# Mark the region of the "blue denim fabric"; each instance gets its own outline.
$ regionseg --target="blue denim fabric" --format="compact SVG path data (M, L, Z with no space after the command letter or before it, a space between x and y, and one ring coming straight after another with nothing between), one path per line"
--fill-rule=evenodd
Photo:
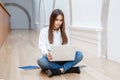
M38 59L37 63L38 63L39 66L43 69L55 69L64 68L64 70L65 72L78 63L83 59L83 56L82 52L78 51L76 51L75 58L75 60L73 61L66 61L52 62L48 61L47 57L45 56L41 57L43 58Z

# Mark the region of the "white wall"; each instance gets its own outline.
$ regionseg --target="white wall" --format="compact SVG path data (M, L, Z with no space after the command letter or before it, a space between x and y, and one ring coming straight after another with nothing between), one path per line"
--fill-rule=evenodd
M71 0L72 2L72 7L73 11L72 9L73 16L72 14L73 21L72 19L73 23L73 25L80 25L82 27L83 26L84 27L88 26L93 27L101 27L101 12L102 4L102 0Z
M119 37L120 31L120 8L119 10L120 4L120 0L111 0L110 3L109 9L108 24L108 29L107 27L108 31L108 34L107 32L108 36L108 41L107 45L108 44L107 48L108 52L107 50L108 58L108 59L116 61L120 63L120 35Z

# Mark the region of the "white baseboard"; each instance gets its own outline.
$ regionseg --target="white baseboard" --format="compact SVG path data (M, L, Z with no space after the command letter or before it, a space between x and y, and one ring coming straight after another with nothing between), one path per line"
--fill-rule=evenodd
M71 40L71 44L76 46L80 49L88 53L95 54L93 55L101 56L101 40L102 36L101 38L102 32L102 28L98 27L100 28L89 27L85 27L75 26L69 26Z

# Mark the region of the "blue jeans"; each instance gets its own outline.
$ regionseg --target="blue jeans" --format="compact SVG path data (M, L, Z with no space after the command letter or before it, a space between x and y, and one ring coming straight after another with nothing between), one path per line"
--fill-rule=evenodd
M55 62L52 62L48 61L47 57L45 56L41 57L43 58L38 59L37 63L38 63L39 66L43 69L58 69L63 68L64 69L64 73L65 72L75 65L83 59L83 55L82 52L78 51L76 51L75 58L75 60L73 61L61 61L57 62L59 61Z

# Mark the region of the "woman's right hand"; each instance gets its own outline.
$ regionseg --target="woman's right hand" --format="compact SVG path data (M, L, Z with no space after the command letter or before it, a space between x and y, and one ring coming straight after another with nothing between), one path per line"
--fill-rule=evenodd
M46 54L46 55L48 59L48 61L51 61L52 59L52 55L49 53Z

